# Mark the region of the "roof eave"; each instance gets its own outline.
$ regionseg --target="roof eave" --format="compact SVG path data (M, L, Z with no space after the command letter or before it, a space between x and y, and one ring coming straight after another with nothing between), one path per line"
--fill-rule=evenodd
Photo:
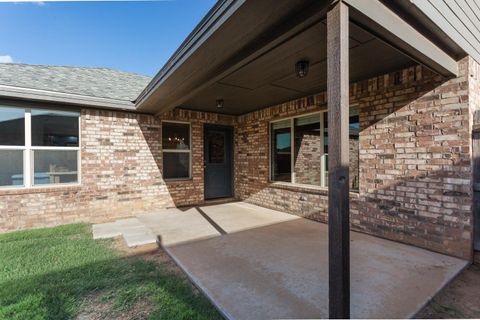
M140 108L144 102L152 94L181 64L219 28L222 26L225 21L235 13L246 0L219 0L183 42L166 63L134 101L136 108Z
M112 109L130 111L135 111L136 109L134 103L130 101L96 97L74 94L51 91L19 87L3 85L0 85L0 97L3 98L17 99L35 101L39 101L52 103L56 103L87 107Z

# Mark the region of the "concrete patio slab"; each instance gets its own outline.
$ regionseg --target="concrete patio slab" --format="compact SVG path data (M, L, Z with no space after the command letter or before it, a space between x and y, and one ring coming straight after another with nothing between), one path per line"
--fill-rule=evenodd
M322 224L291 215L242 202L231 203L182 209L166 209L93 227L94 238L123 235L128 246L135 246L157 242L157 238L169 254L227 318L237 319L314 318L328 317L328 257L327 226ZM414 247L358 233L351 232L351 313L354 318L407 318L413 316L438 290L467 265L465 261Z
M131 247L154 243L158 241L163 245L170 245L199 240L222 235L202 214L198 208L193 208L181 210L174 208L171 209L157 210L149 213L141 214L136 217L132 218L121 219L111 223L95 224L92 229L94 239L102 239L123 236L128 246Z
M201 240L164 245L165 249L180 266L227 318L234 319L319 318L328 317L328 258L327 225L243 203L226 204L200 208L214 224L227 232L223 235ZM465 261L414 247L358 233L351 232L351 313L354 318L411 318L438 290L467 265Z
M299 219L299 217L290 214L284 213L242 202L235 202L233 203L229 203L210 206L206 206L199 208L201 210L216 223L227 233L232 233L277 223Z
M169 209L159 214L144 214L138 216L138 220L152 231L158 238L161 244L165 246L214 237L221 235L201 214L197 209L192 208L184 211L177 209Z

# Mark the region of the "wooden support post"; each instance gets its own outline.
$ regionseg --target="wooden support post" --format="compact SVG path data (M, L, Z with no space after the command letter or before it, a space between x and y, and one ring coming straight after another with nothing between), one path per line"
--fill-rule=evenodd
M329 241L329 318L350 318L350 268L349 245L349 20L348 7L340 0L333 5L327 14L327 72L329 152L328 163L329 173L328 189L328 219Z

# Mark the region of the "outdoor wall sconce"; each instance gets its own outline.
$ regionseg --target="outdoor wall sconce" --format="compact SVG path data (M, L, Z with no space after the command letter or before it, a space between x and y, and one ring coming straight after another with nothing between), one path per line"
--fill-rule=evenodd
M224 100L222 99L217 99L216 102L216 108L221 109L224 107Z
M296 75L298 78L303 78L307 76L308 72L309 65L309 61L305 60L300 60L302 61L298 61L295 65L295 69Z

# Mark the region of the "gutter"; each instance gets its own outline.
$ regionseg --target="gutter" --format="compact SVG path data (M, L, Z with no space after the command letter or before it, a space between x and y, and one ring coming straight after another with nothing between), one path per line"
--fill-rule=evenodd
M204 42L208 40L211 35L222 26L224 22L234 14L247 0L219 0L189 35L157 74L140 94L134 102L137 109L141 107L142 103L150 97L152 93L194 53Z
M66 93L20 87L0 85L0 97L9 98L29 100L48 102L61 103L73 105L121 110L132 111L136 110L134 103L130 101L96 97L83 95Z

